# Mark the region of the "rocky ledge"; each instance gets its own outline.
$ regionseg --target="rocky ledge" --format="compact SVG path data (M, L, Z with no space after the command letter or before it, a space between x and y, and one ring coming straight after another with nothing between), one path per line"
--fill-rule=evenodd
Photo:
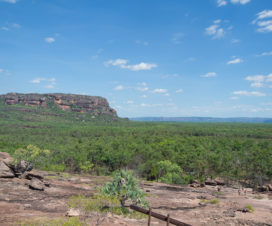
M34 170L32 171L33 167L32 164L22 160L15 164L15 161L11 158L9 154L4 152L0 152L0 178L14 178L16 177L24 180L25 184L26 185L31 189L43 191L45 188L50 186L48 182L43 180L44 179L43 175L38 172Z
M71 112L90 113L96 115L108 115L112 116L117 117L116 111L110 107L108 102L105 98L96 96L92 96L71 94L63 94L59 93L47 94L27 94L13 93L9 93L4 95L0 95L0 99L4 100L4 103L8 105L21 104L31 106L35 106L47 108L51 107L55 105L62 109L62 110Z

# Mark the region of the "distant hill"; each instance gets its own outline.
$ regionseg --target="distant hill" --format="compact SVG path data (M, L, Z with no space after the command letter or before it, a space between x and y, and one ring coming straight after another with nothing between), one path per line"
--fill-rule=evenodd
M23 120L27 118L31 118L37 120L37 118L41 118L42 115L46 115L52 117L59 118L65 118L69 120L80 119L84 120L105 119L114 120L119 119L117 113L114 109L110 107L108 102L104 97L82 95L70 94L55 93L51 94L39 94L35 93L29 94L9 93L4 95L0 95L0 117L17 118L22 118ZM46 120L49 120L48 116Z
M136 118L130 118L130 120L135 121L154 122L233 122L252 123L272 123L272 118L258 118L242 117L224 118L204 117L138 117Z

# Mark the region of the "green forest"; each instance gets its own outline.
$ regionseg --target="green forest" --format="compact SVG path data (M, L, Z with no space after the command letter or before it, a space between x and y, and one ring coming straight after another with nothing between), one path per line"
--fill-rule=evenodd
M230 180L239 180L254 186L259 185L272 179L272 124L221 123L197 123L135 122L123 119L113 120L109 117L92 118L87 114L66 112L56 109L44 109L17 105L9 106L0 103L0 151L19 156L23 153L30 153L36 168L53 171L66 171L78 173L86 173L100 175L110 175L115 171L121 169L133 170L134 174L143 179L179 184L187 184L190 180L195 179L202 181L209 177L213 178L218 177Z

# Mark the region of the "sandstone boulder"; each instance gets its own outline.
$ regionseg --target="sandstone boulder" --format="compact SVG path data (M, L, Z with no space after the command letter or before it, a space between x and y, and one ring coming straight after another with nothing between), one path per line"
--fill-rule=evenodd
M32 172L27 172L24 174L24 178L28 179L29 180L33 179L31 178L36 178L40 180L43 180L44 178L44 176L39 172L35 170L30 171Z
M224 186L225 184L226 183L222 180L220 179L216 179L213 181L215 181L217 185Z
M33 177L30 182L29 187L30 188L34 190L36 190L43 191L45 186L44 187L44 183L40 180L34 177Z
M31 171L33 169L33 165L24 160L22 160L15 166L14 170L16 175L19 176L24 173L28 171Z
M0 160L0 178L11 178L15 177L14 173L13 172L4 162Z
M205 181L205 185L216 186L217 184L218 183L214 180L208 179Z
M65 215L68 217L76 217L80 216L80 210L72 208L70 210L69 209Z

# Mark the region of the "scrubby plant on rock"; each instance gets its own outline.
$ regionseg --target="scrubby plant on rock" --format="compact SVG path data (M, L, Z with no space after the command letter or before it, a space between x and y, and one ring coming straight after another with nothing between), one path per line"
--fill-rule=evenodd
M47 162L48 164L48 158L50 154L50 150L43 150L39 148L36 146L30 144L25 148L20 148L16 150L14 154L15 162L17 164L21 163L23 161L33 164L34 166L39 168L46 165Z
M143 192L141 191L139 187L136 179L132 174L130 171L121 170L117 172L113 175L113 180L105 185L101 190L102 194L107 195L105 196L113 197L117 198L120 202L121 206L124 207L126 201L131 201L133 204L143 206L148 206L148 205L147 201L145 201Z

